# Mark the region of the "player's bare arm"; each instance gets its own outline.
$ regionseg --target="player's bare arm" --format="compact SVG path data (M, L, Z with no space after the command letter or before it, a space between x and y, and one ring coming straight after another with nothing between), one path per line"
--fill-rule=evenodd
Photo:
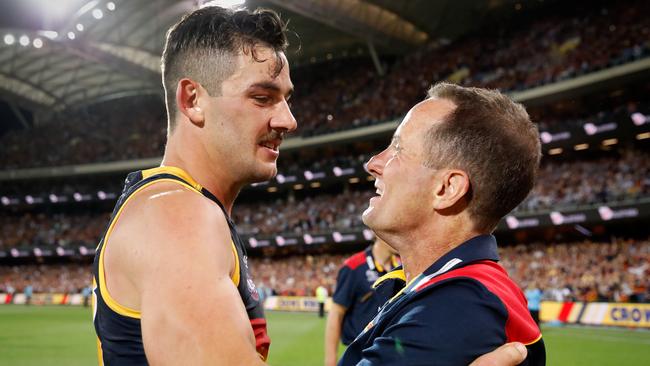
M235 265L229 229L223 213L217 205L188 188L172 183L158 183L138 194L124 211L107 248L105 262L109 290L117 301L140 311L144 347L148 362L153 365L231 365L238 364L252 365L263 364L255 349L255 340L243 303L231 278ZM112 288L111 273L119 273L116 282L121 282L122 292ZM128 220L131 215L138 220Z
M325 336L325 366L335 366L338 359L338 349L340 341L343 318L346 312L346 308L332 301L328 315Z

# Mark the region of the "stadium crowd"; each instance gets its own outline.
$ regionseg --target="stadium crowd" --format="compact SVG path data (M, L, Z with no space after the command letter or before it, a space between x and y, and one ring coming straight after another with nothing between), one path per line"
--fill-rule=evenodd
M92 279L89 265L83 264L63 264L33 265L9 266L0 266L0 293L9 293L11 294L24 292L27 286L32 286L34 293L81 293L83 288L88 287L91 283Z
M0 215L0 250L5 250L13 248L50 247L60 246L66 247L85 245L93 249L98 243L98 239L105 227L109 219L109 214L84 214L78 215L56 214L52 215L27 213L20 216Z
M609 242L584 241L580 242L507 246L500 248L501 263L521 287L535 286L543 291L545 299L557 301L605 301L628 302L650 302L650 240L613 239ZM335 286L337 271L349 254L320 254L295 256L280 258L249 258L249 264L262 296L278 295L313 296L316 287L324 284L331 292ZM65 265L44 265L0 266L0 293L9 291L22 292L27 285L32 285L35 292L78 292L90 282L90 265L69 264Z
M298 134L308 136L373 124L401 116L424 95L431 83L438 80L449 80L460 84L496 88L506 91L523 90L650 56L650 19L642 14L650 13L650 3L638 0L629 2L611 2L606 9L585 1L561 14L551 14L514 29L484 30L443 46L433 43L387 66L387 74L378 79L370 61L337 61L295 69L295 82L299 87L293 102L293 110L300 124ZM141 100L120 101L120 108L116 108L113 101L95 107L91 113L55 117L53 122L27 130L11 131L0 137L0 166L9 169L113 161L162 156L166 127L162 99L145 98Z
M604 301L627 302L650 302L650 240L629 240L613 238L610 242L603 243L588 241L573 243L561 243L549 245L544 243L521 245L501 248L501 263L520 286L524 289L530 285L543 289L545 299L560 301Z
M594 204L618 202L650 197L650 152L636 149L621 149L616 154L585 160L546 161L541 168L538 183L529 197L517 208L516 212L538 212ZM362 227L361 214L367 207L369 198L374 195L374 189L370 187L364 189L360 186L353 190L350 185L339 193L326 193L322 191L314 191L301 197L296 194L283 195L278 199L235 204L232 216L240 233L246 235L313 234ZM108 220L109 213L54 214L36 213L27 213L20 215L0 214L0 251L16 247L70 246L81 245L94 247ZM364 155L349 155L345 160L361 169L360 162L368 157Z

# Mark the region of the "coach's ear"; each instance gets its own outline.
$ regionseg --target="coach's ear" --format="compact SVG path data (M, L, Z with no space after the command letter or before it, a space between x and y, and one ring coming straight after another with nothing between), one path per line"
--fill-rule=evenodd
M202 93L200 84L188 78L183 78L177 83L176 100L179 111L193 124L199 127L203 126L205 118L203 109L199 106L199 95Z
M470 188L470 183L468 175L465 171L458 169L442 169L435 176L435 182L433 196L434 208L440 211L453 209L458 212L463 210L467 204L465 197Z

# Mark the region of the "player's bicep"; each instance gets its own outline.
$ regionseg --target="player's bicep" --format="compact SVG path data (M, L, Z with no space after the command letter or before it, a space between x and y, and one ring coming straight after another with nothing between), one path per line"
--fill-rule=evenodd
M236 364L246 359L250 362L259 361L255 349L254 339L246 313L236 288L228 277L223 277L195 287L189 283L181 283L174 281L170 284L161 284L158 288L143 294L142 309L142 329L145 351L150 364Z
M145 254L138 261L142 267L138 272L139 286L141 297L141 322L145 351L151 364L235 364L243 359L250 364L261 363L256 353L253 333L243 304L235 286L229 276L234 263L229 230L223 214L201 197L194 194L177 202L174 197L167 198L162 213L153 202L149 208L148 220L158 223L159 229L148 234Z

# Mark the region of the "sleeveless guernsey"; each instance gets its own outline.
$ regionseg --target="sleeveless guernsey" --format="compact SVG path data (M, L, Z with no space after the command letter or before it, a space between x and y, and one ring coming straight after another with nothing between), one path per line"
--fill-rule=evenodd
M246 308L256 340L256 348L262 359L266 359L270 342L267 332L262 304L248 269L246 251L242 241L238 235L234 224L217 198L191 178L185 171L175 167L161 167L128 174L123 191L112 213L107 230L101 238L97 248L93 265L93 321L97 336L98 359L100 365L147 365L142 336L139 311L125 307L114 300L107 290L103 262L103 253L113 228L126 204L142 189L158 182L174 182L184 186L209 199L219 206L224 213L230 229L232 250L235 258L235 269L232 279Z

